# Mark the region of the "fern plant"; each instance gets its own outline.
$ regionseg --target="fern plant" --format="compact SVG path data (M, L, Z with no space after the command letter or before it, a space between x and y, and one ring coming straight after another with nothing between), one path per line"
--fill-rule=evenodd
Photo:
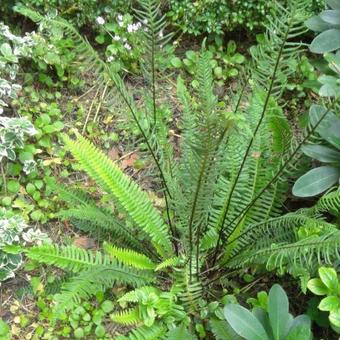
M287 58L295 58L301 46L296 40L304 31L306 0L291 1L287 9L277 6L276 20L271 23L266 35L268 47L260 46L253 50L254 60L259 66L257 73L253 68L251 85L241 82L239 95L232 98L227 111L213 91L213 78L208 56L203 44L196 72L196 79L199 85L196 93L190 93L180 76L177 81L178 108L181 112L180 125L180 153L173 144L166 122L157 113L159 91L157 65L153 49L156 45L156 37L164 19L158 19L159 4L157 0L142 0L138 16L150 23L146 41L151 50L147 57L150 64L145 69L150 90L142 108L134 102L122 79L102 61L86 40L79 35L69 24L60 19L43 18L23 8L17 10L35 20L63 30L65 34L76 40L79 60L95 69L99 85L106 84L119 93L138 128L151 155L160 178L155 184L164 198L166 207L163 213L154 207L144 190L86 138L76 133L76 139L64 136L65 146L86 172L112 200L113 206L97 206L91 197L82 192L72 191L61 186L57 189L70 208L60 212L60 216L69 219L85 231L101 229L108 237L104 247L105 254L83 250L75 247L43 245L25 250L28 257L39 262L56 266L73 274L70 280L63 284L61 294L56 296L56 307L60 312L82 298L86 298L119 282L134 287L133 291L120 298L120 302L128 308L115 312L112 317L115 322L138 326L127 336L131 339L185 338L195 333L189 322L198 315L201 299L211 300L226 276L250 266L273 270L290 271L297 266L313 272L319 264L329 264L339 257L340 233L336 226L326 221L322 216L322 212L339 212L340 193L337 189L321 199L314 207L284 214L282 209L290 180L295 174L302 148L332 109L334 103L310 107L319 114L298 137L294 135L280 105L283 85L289 74L286 65ZM221 319L215 319L210 323L211 331L218 338L230 338L230 331L223 322L223 314Z

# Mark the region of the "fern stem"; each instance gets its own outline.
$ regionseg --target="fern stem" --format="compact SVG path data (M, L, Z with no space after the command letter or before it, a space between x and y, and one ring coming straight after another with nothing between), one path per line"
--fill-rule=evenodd
M309 132L298 145L285 162L281 165L279 169L273 177L242 211L229 223L230 227L235 221L239 220L232 230L229 234L232 234L234 230L238 227L242 218L252 207L256 202L269 187L276 182L276 181L281 175L285 170L289 163L294 159L296 155L309 138L315 131L319 125L329 112L330 108L325 111L325 112L319 120L316 125L312 127L312 128ZM239 236L227 244L230 244L240 237L242 236L240 234Z
M201 223L198 228L196 242L196 265L198 269L199 267L199 263L200 247L200 243ZM246 86L248 81L245 81L245 82L242 87L235 107L233 111L235 113L237 112L241 103ZM227 125L220 136L216 146L214 154L217 154L219 148L226 135L229 128L229 126ZM197 269L197 277L199 277L199 272ZM208 220L207 225L209 225L209 217L208 215ZM202 232L204 233L206 229L207 228ZM228 143L228 141L225 142Z
M256 126L247 148L240 167L234 181L227 200L225 205L223 209L223 213L220 224L218 224L219 232L218 239L214 251L212 266L214 266L216 262L218 252L220 248L220 244L222 236L224 229L224 225L229 209L232 197L245 164L254 141L258 131L263 121L268 105L269 101L273 88L276 76L277 71L279 66L286 41L288 36L290 26L289 24L279 51L273 71L270 84L265 100L262 112L259 120Z
M189 223L189 273L190 281L191 283L192 275L192 262L193 242L193 222L195 213L200 190L203 178L204 173L205 175L205 170L208 159L208 153L205 153L198 180L195 192L192 209L191 208L191 213Z

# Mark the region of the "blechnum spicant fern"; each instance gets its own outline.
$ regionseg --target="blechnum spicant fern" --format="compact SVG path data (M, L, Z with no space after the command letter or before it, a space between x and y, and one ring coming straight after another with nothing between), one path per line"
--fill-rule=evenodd
M340 257L340 231L321 216L325 211L339 215L340 191L335 188L319 200L314 207L283 214L282 207L301 154L301 148L312 136L334 105L313 105L309 111L319 119L295 137L280 105L283 85L289 76L286 59L296 57L299 52L298 36L304 32L306 0L292 1L286 9L278 6L276 20L270 23L266 36L266 46L261 45L251 51L258 69L253 68L251 82L240 85L240 94L224 107L214 93L213 78L208 56L203 45L196 72L198 89L192 93L181 78L177 78L177 94L180 111L180 153L172 144L166 123L157 114L157 66L155 54L156 39L165 19L158 19L159 5L156 0L143 0L137 13L139 18L150 23L145 38L149 47L147 59L152 64L144 67L150 88L143 109L136 104L119 76L103 63L89 44L67 23L60 19L41 18L21 8L19 12L29 15L38 22L43 21L56 26L77 41L80 59L90 60L93 68L98 64L97 74L112 85L112 90L120 94L146 143L160 178L156 183L165 200L165 212L155 208L144 190L86 138L78 134L74 137L64 135L65 146L86 172L112 200L112 206L97 206L93 199L84 193L70 190L60 186L57 190L70 208L60 211L60 217L69 219L85 231L103 230L107 241L103 247L104 254L87 251L71 246L44 246L27 249L28 258L57 267L72 273L71 279L62 286L61 293L56 296L56 309L62 311L80 299L86 298L119 282L136 288L119 299L120 304L129 308L112 314L114 322L141 326L133 331L130 338L184 338L189 334L190 316L195 316L199 308L198 301L203 297L209 300L209 292L218 291L225 275L250 266L292 273L314 271L317 265L331 263ZM212 320L213 334L221 334L230 332L219 320Z

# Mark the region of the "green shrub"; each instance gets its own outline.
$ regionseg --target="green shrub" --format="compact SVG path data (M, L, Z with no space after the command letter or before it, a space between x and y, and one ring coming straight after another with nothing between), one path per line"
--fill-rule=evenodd
M95 21L98 16L105 16L109 17L114 16L119 12L123 13L127 12L130 7L132 1L128 0L127 1L121 0L103 0L99 1L95 0L77 0L73 1L67 0L4 0L2 3L4 14L8 16L13 15L12 10L13 6L21 4L38 11L43 14L52 13L57 13L74 24L75 26L80 27L85 25L90 26L95 25Z
M260 28L267 22L267 16L271 16L273 7L277 4L272 0L248 0L244 1L240 0L200 0L196 1L188 0L169 0L170 9L168 15L173 24L178 27L184 32L196 35L207 33L221 34L224 32L231 31L237 28L245 28L249 30ZM323 5L324 0L312 0L312 9L320 9ZM282 5L286 5L286 1L279 1Z

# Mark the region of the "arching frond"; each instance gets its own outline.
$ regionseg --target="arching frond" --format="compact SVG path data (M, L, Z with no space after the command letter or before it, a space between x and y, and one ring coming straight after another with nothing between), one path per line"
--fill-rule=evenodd
M115 258L122 263L128 266L130 266L139 269L151 270L155 269L156 265L145 255L140 253L138 253L129 249L125 249L119 248L107 243L104 243L103 247L105 251L106 252L111 256Z
M95 148L91 143L79 135L77 140L73 141L67 137L64 138L66 146L80 163L85 171L102 187L102 189L112 195L117 202L123 207L133 220L151 239L153 244L159 253L162 255L171 253L171 245L167 227L162 220L158 212L153 207L146 194L127 176L101 151Z

